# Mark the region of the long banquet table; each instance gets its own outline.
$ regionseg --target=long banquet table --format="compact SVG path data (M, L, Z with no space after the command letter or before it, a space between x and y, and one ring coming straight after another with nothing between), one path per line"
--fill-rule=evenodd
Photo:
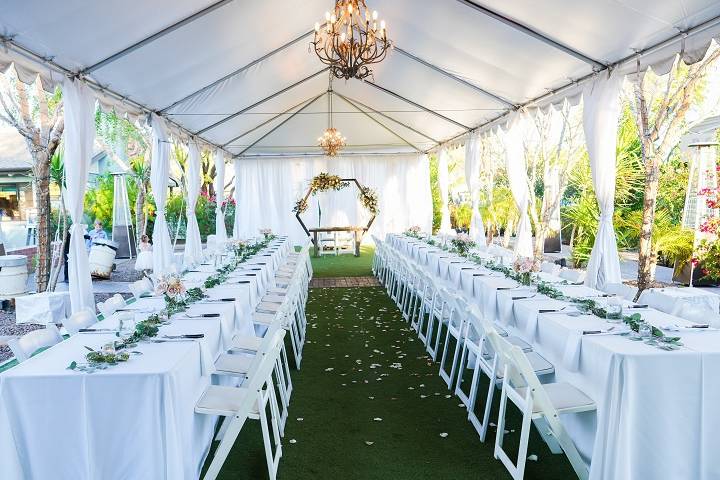
M119 479L197 479L212 440L215 423L211 416L194 414L195 403L210 382L215 358L226 350L235 333L254 334L251 315L267 288L274 285L274 274L290 250L289 240L282 238L274 241L230 275L227 282L207 291L210 300L193 304L186 312L173 316L170 324L160 327L160 335L187 334L204 334L200 340L157 343L143 342L133 349L142 355L131 355L129 362L91 373L81 373L66 369L70 363L84 359L87 346L97 349L116 338L114 333L76 334L0 375L0 479ZM142 298L126 307L140 320L165 306L162 298ZM183 278L187 287L199 286L216 268L210 265L202 265ZM119 321L117 313L92 327L115 329ZM197 313L218 313L215 317L189 318ZM211 301L230 298L234 301Z
M669 314L648 308L636 308L626 301L626 311L640 313L644 320L655 326L668 329L666 335L679 336L684 346L674 351L667 351L615 334L586 335L584 331L605 331L613 325L595 316L564 312L567 302L551 299L502 275L419 240L399 235L388 235L388 244L430 273L441 282L480 306L485 316L512 334L521 337L555 366L555 380L569 382L581 389L597 403L597 412L563 416L562 421L590 468L590 479L720 479L720 462L716 461L716 438L720 428L720 330L692 328L692 323ZM543 280L553 283L569 297L602 297L602 292L580 285L567 285L558 277L540 273Z

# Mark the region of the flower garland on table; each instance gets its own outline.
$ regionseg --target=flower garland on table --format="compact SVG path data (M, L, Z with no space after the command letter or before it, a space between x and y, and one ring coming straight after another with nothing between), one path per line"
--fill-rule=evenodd
M421 238L421 227L416 225L411 227L410 227L404 232L404 236L405 235L412 238L419 239Z
M170 274L159 277L155 287L155 293L164 296L166 307L158 313L152 314L145 320L137 323L134 331L129 337L108 343L99 350L84 346L90 352L85 355L86 366L73 360L66 369L91 373L97 369L103 369L129 360L130 354L140 352L127 352L128 349L136 347L138 343L148 340L157 336L159 332L159 327L167 323L172 315L186 311L192 304L203 299L207 296L201 287L186 289L181 276L177 274ZM268 245L275 237L271 235L263 241L251 245L245 244L242 254L233 261L219 268L216 274L209 277L204 284L205 288L212 288L226 279L228 274L251 256L257 253ZM116 337L120 337L120 333L116 331Z
M476 254L468 253L463 256L474 263L491 270L504 274L506 277L528 286L535 285L538 293L553 299L565 301L575 304L579 309L603 319L608 319L608 312L602 305L595 300L588 298L567 296L552 284L542 280L530 272L537 271L534 259L517 259L512 269L496 262L482 258ZM681 337L667 336L657 327L651 326L651 336L662 344L678 347L682 345ZM623 315L622 320L631 330L638 333L643 322L642 317L638 312L631 315ZM427 240L428 245L436 244L431 240Z
M450 242L452 246L453 251L462 256L466 257L472 248L476 247L476 243L466 234L458 234L456 237L452 238Z

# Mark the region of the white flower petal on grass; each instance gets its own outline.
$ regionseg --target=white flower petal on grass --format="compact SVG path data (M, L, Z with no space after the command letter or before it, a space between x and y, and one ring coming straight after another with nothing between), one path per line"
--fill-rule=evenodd
M297 417L297 421L302 421L305 419L303 417L299 417L298 419Z
M440 433L440 437L445 438L448 436L448 433L444 432L442 433Z
M296 439L290 439L289 442L290 444L294 444L296 443Z
M538 456L534 454L527 456L527 460L532 461L538 461Z
M365 441L365 443L367 446L371 446L375 443L371 441Z
M376 422L381 422L382 420L382 418L377 417L372 420Z

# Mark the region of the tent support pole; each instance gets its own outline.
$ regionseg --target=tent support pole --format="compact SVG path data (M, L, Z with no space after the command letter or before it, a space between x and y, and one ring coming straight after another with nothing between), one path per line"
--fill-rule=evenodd
M351 106L358 111L362 113L374 122L399 139L419 153L422 153L422 150L418 149L417 147L390 128L377 120L367 112L356 105L353 102L342 96L340 96L343 100ZM329 92L331 96L335 92Z
M190 16L185 18L126 48L80 71L80 75L87 75L111 63L124 57L129 54L182 27L193 22L222 7L232 2L234 0L220 0L197 12Z
M233 77L238 75L267 59L279 53L314 33L314 30L311 30L282 45L223 77L195 91L159 111L163 113L200 94Z
M305 99L301 102L276 115L271 118L252 128L231 139L222 146L226 147L233 142L243 137L272 122L278 118L284 115L288 114L297 108L317 97L311 97Z
M336 91L333 92L344 100L352 102L360 106L401 126L435 143L440 143L440 141L435 139L412 127L394 118L363 103L359 101L354 98L344 96Z
M580 60L590 65L596 70L606 69L606 65L572 48L542 34L535 30L497 12L486 7L480 5L471 0L457 0L458 2L508 26L538 40Z
M296 115L300 113L313 104L319 99L327 94L327 92L323 92L323 93L315 97L310 101L287 118L252 143L235 156L234 154L234 159L240 156L256 145L270 135L276 131L288 122L293 119Z
M381 91L396 98L425 111L434 115L465 130L471 129L465 125L435 111L406 98L399 94L377 84L364 79L364 83L368 84Z
M508 107L515 107L515 104L508 100L502 97L480 87L466 80L451 73L446 70L431 63L399 47L394 47L395 51L453 80L491 98L496 101L503 104Z
M329 70L328 66L280 90L275 92L259 101L236 112L196 132L195 135L199 135L210 130L215 128L220 125L272 99L284 93Z

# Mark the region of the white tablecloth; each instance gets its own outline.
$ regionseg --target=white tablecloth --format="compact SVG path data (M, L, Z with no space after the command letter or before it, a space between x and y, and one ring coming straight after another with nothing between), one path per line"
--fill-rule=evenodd
M513 285L507 279L487 276L487 270L461 270L456 289L470 300L478 302L487 316L497 321L512 334L520 337L532 344L533 348L556 366L554 378L548 380L567 381L581 389L597 403L597 412L563 416L561 420L588 463L592 457L590 472L591 479L700 479L707 480L720 478L720 462L716 461L716 437L720 427L720 330L681 329L668 335L680 336L684 345L680 350L669 352L616 335L583 335L583 330L606 330L612 325L597 317L586 315L572 316L563 311L553 312L567 307L567 303L539 295L532 289L503 290L502 286ZM656 326L685 325L689 323L675 316L652 309L637 309L643 318ZM603 293L584 286L557 285L567 295L577 297L599 297ZM393 245L416 244L415 240L397 236L393 238ZM457 278L450 268L449 281ZM414 259L423 267L422 259L415 255ZM419 247L411 246L410 251L418 251Z
M83 360L86 346L97 348L115 339L114 333L77 334L0 375L0 479L22 478L90 480L101 479L197 479L213 436L215 420L212 416L194 414L195 403L210 382L215 358L226 349L235 332L253 333L249 314L259 300L256 276L248 284L219 286L209 291L211 298L232 296L233 302L197 302L185 312L174 316L172 323L160 328L160 335L203 333L205 338L190 341L159 343L142 342L134 349L143 355L132 355L129 362L90 374L75 372L65 368L73 361ZM161 298L144 298L128 306L140 320L150 312L164 307ZM265 262L278 266L287 249L273 248L279 252L256 264L263 270ZM97 324L96 328L116 328L118 313ZM218 317L189 318L200 313L218 313ZM201 282L200 274L192 274L188 281Z
M640 302L649 304L655 308L674 315L683 317L683 311L688 308L699 308L716 314L720 313L720 296L710 292L697 288L692 288L666 287L668 288L650 289L644 290L639 299Z
M58 323L62 323L65 318L71 314L70 296L68 292L45 292L23 296L19 296L15 298L16 317L16 324L29 323L39 324Z

